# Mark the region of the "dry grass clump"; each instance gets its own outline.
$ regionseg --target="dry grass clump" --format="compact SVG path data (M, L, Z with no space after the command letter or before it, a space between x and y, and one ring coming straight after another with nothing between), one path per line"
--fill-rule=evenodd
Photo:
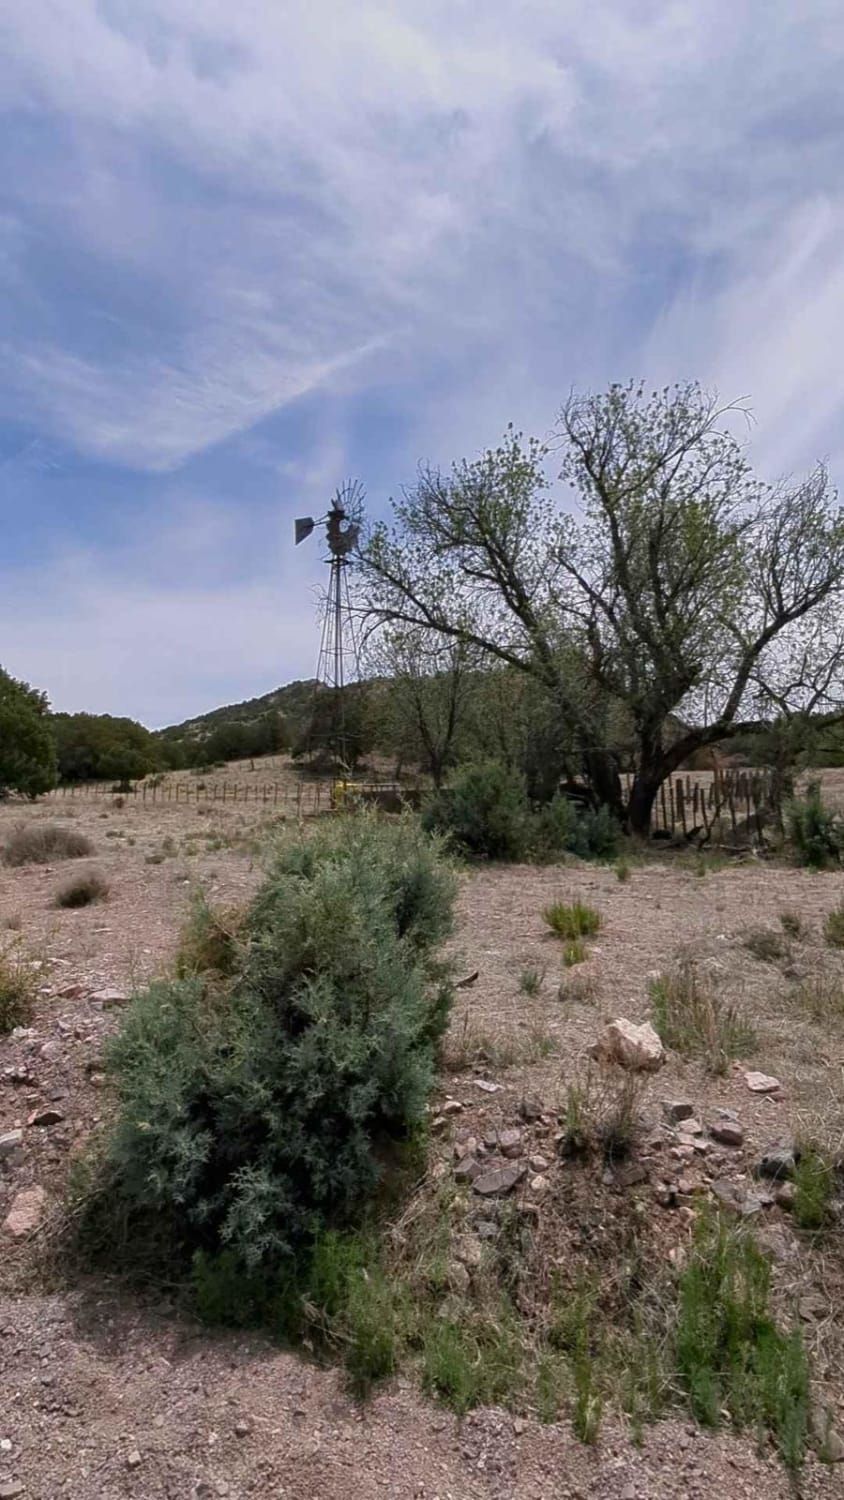
M821 973L817 973L810 976L794 989L792 998L795 1008L808 1014L814 1021L824 1024L834 1023L844 1018L844 986L839 978Z
M235 972L241 943L244 938L247 912L239 907L211 908L203 896L195 898L190 917L183 928L176 956L176 972L181 977L205 973L229 977Z
M61 909L77 909L104 902L108 899L110 889L109 882L99 871L92 870L71 878L56 893L54 904Z
M784 934L790 939L797 940L805 936L805 928L801 915L792 909L784 909L778 914Z
M832 910L826 917L823 930L825 939L828 945L837 948L844 948L844 903L840 903L838 907Z
M743 939L743 945L752 956L761 962L775 963L787 956L787 945L782 935L774 930L760 927L749 929Z
M36 974L23 957L19 945L15 944L0 952L0 1035L6 1034L18 1026L26 1025L31 1017L36 988Z
M510 1067L538 1062L556 1054L559 1049L559 1040L549 1028L540 1023L534 1023L522 1034L515 1034L511 1031L488 1031L476 1025L467 1011L459 1022L446 1036L442 1044L441 1061L445 1072L458 1073L476 1069L504 1071Z
M618 1070L589 1068L581 1081L574 1081L568 1084L559 1115L562 1137L560 1148L563 1155L575 1156L597 1151L608 1161L623 1160L631 1152L640 1118L640 1105L645 1085L641 1075L626 1072L619 1076Z
M740 1015L736 1006L716 995L709 984L701 977L692 961L684 958L672 973L660 975L650 982L650 996L655 1028L664 1044L684 1056L701 1055L709 1072L719 1075L725 1074L731 1059L747 1055L756 1044L752 1024Z
M55 822L43 822L17 825L7 840L2 852L2 862L9 866L16 867L28 864L46 864L61 860L85 857L94 853L92 842L84 835Z

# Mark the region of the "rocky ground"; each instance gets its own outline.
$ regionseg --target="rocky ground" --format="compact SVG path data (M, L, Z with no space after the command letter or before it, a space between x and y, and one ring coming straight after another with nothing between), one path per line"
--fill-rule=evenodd
M111 885L107 903L72 912L52 906L67 866L0 868L0 946L17 945L41 968L33 1022L0 1041L0 1500L70 1497L317 1496L531 1499L781 1496L792 1493L781 1467L746 1438L704 1434L679 1418L647 1429L640 1450L610 1416L594 1449L579 1444L568 1426L484 1409L459 1422L401 1379L360 1407L348 1399L339 1376L253 1337L213 1337L184 1320L166 1301L135 1300L102 1278L70 1286L44 1276L43 1255L72 1161L109 1111L100 1055L132 988L170 963L195 885L225 904L244 900L260 878L254 813L231 809L108 807L77 804L71 823L95 840L94 863ZM808 1009L804 998L814 978L844 984L844 963L822 940L822 920L844 895L844 878L760 865L732 866L702 875L693 861L633 866L628 882L596 866L490 869L463 878L458 941L464 972L478 977L459 992L433 1124L430 1183L454 1178L466 1198L463 1275L473 1275L473 1243L495 1233L501 1203L515 1203L549 1240L549 1253L564 1255L588 1237L611 1248L614 1225L633 1211L647 1222L654 1262L676 1264L688 1247L694 1204L711 1196L752 1221L773 1259L777 1307L802 1325L813 1359L816 1395L834 1433L844 1433L844 1281L839 1235L812 1240L795 1226L789 1200L789 1151L795 1137L811 1134L834 1146L844 1140L844 1025L832 1006ZM591 1053L616 1017L638 1025L649 1020L648 979L677 960L685 954L753 1020L757 1044L720 1078L672 1053L658 1071L637 1073L635 1150L615 1166L575 1164L560 1154L560 1122L569 1083L604 1076ZM579 898L594 904L604 920L584 962L567 971L540 914L549 900ZM774 959L759 959L745 944L751 929L778 930L783 911L799 914L803 928ZM844 1494L844 1463L828 1466L811 1459L801 1482L806 1496ZM0 842L21 811L0 809ZM66 812L37 808L35 818Z

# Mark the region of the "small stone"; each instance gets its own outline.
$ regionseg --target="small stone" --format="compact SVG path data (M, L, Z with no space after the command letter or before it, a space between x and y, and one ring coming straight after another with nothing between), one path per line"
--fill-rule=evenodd
M525 1175L526 1169L524 1164L514 1164L491 1169L473 1181L474 1191L483 1197L496 1197L503 1196L510 1192Z
M498 1226L493 1220L479 1220L475 1227L478 1238L482 1241L489 1241L495 1239L498 1233Z
M54 1062L59 1060L62 1056L64 1050L61 1043L58 1039L49 1039L39 1048L39 1056L44 1060L48 1062Z
M515 1417L513 1423L513 1430L515 1435L519 1436L523 1435L527 1428L527 1422L522 1417Z
M522 1153L522 1135L520 1129L506 1129L499 1132L498 1137L498 1148L506 1158L518 1158Z
M744 1140L744 1132L741 1126L737 1121L719 1116L708 1125L709 1135L720 1144L735 1148L742 1147Z
M456 1115L464 1111L464 1105L458 1100L450 1098L443 1103L441 1113L446 1116Z
M138 1449L131 1449L127 1456L126 1463L130 1470L139 1467L142 1462L142 1456Z
M775 1198L780 1207L787 1211L793 1210L796 1194L796 1189L794 1183L790 1181L785 1181L778 1186L775 1193Z
M23 1239L32 1233L39 1227L46 1207L47 1197L45 1190L37 1185L23 1190L17 1194L13 1200L9 1211L3 1223L3 1228L8 1235L15 1239Z
M551 1185L549 1178L543 1174L537 1174L530 1179L530 1191L537 1197L542 1197L546 1195L550 1189Z
M252 1423L247 1419L239 1419L235 1424L234 1431L235 1435L240 1438L248 1436L252 1430Z
M16 1497L24 1495L24 1487L22 1483L13 1480L9 1481L0 1482L0 1500L16 1500Z
M844 1463L844 1438L834 1425L834 1419L832 1411L828 1407L820 1406L813 1409L810 1420L813 1434L821 1460L828 1464Z
M608 1023L591 1050L594 1057L605 1062L614 1062L629 1070L650 1072L657 1071L665 1061L665 1050L659 1037L650 1023L637 1025L620 1016Z
M447 1126L448 1122L447 1118L444 1114L440 1114L433 1117L430 1127L432 1132L439 1133Z
M537 1153L529 1156L529 1165L532 1172L537 1173L543 1173L547 1171L549 1166L548 1160L542 1155Z
M478 1149L478 1140L471 1136L464 1140L456 1142L454 1146L454 1158L459 1161L468 1156L474 1156Z
M676 1183L668 1183L662 1182L657 1185L655 1189L655 1197L657 1202L661 1207L668 1208L672 1208L676 1207L677 1199L677 1187Z
M663 1099L662 1104L664 1115L669 1123L677 1124L694 1116L694 1109L690 1101Z
M112 987L107 987L100 990L93 992L90 998L101 1005L103 1009L107 1009L127 1004L131 997L125 991Z
M480 1164L475 1158L467 1156L463 1158L455 1168L454 1176L456 1181L464 1184L473 1182L481 1172L482 1168Z
M0 1161L13 1157L23 1145L23 1129L14 1129L0 1135Z
M28 1127L48 1127L62 1122L65 1118L63 1113L58 1109L48 1107L33 1111L29 1116L27 1121Z
M538 1095L530 1095L522 1098L519 1105L519 1113L523 1121L527 1123L533 1123L540 1119L543 1112L543 1104Z
M748 1071L743 1074L748 1089L753 1093L768 1094L778 1092L781 1087L780 1081L774 1077L755 1071Z
M694 1180L685 1176L679 1176L676 1185L677 1193L681 1196L689 1196L693 1195L696 1189L696 1184Z
M682 1161L687 1161L693 1159L695 1152L695 1145L690 1142L670 1148L670 1154L675 1160Z
M502 1089L502 1085L487 1079L474 1079L476 1086L484 1092L491 1094L498 1092Z
M805 1321L822 1321L828 1314L830 1310L830 1305L826 1297L821 1293L808 1293L799 1299L797 1304L800 1317Z
M75 999L81 997L85 992L85 986L77 982L72 982L55 991L58 998Z
M688 1117L680 1124L679 1131L681 1137L686 1137L699 1136L703 1134L703 1128L699 1120L694 1117Z
M725 1179L719 1179L711 1184L711 1190L723 1206L744 1217L748 1217L760 1211L764 1205L757 1196L747 1193L736 1184Z
M799 1155L795 1143L791 1140L783 1140L767 1150L755 1168L757 1176L778 1181L784 1181L793 1177Z

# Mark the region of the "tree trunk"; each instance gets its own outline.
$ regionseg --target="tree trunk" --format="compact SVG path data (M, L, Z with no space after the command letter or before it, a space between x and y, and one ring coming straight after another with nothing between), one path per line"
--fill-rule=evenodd
M615 757L609 751L590 751L583 754L584 769L591 788L595 805L607 805L621 822L624 818L624 802L621 781Z
M646 775L641 769L636 772L627 805L627 821L630 832L636 836L647 837L649 833L653 807L661 784L669 773L650 772Z

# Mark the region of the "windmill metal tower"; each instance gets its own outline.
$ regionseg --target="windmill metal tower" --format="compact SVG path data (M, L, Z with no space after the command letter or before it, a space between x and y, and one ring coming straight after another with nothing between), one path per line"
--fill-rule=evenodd
M318 526L325 525L328 550L329 586L323 602L324 611L317 671L317 682L308 738L308 750L330 749L343 766L349 766L354 758L347 725L345 688L359 676L359 655L348 580L349 559L359 537L364 495L362 487L355 481L348 481L337 490L330 510L321 518L304 517L295 519L295 544L299 546ZM331 694L331 712L327 719L321 712L324 688Z

